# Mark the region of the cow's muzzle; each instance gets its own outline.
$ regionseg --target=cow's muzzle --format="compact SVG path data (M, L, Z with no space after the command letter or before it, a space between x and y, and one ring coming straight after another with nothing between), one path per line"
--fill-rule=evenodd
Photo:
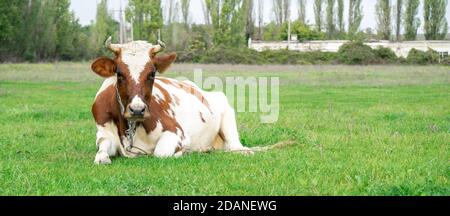
M149 109L148 111L148 107L139 97L135 97L132 101L127 107L125 111L125 118L136 121L143 120L148 117L150 116Z

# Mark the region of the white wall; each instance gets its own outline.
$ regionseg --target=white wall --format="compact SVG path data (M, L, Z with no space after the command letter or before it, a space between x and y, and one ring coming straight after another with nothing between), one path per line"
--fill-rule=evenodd
M407 57L409 51L413 48L424 51L426 51L430 48L436 51L441 52L446 52L450 53L450 41L411 41L399 42L381 41L376 42L370 42L364 43L373 48L380 46L386 47L391 49L395 52L397 56ZM300 52L316 51L337 52L340 46L349 41L342 40L324 41L295 42L289 42L289 50L302 51ZM270 50L287 49L288 45L288 41L273 41L253 41L249 43L249 48L257 50L257 51Z

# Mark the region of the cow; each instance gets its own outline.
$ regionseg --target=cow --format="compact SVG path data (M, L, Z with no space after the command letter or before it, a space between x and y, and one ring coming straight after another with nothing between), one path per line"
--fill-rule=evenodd
M253 153L252 149L242 145L239 138L234 109L230 106L224 93L220 92L205 92L191 81L180 81L155 75L165 73L176 58L176 53L158 54L165 48L164 43L158 40L157 44L152 44L145 41L134 41L124 44L112 44L110 36L105 42L105 46L114 53L114 58L102 57L97 58L91 65L92 71L105 79L97 93L92 108L92 113L97 127L96 140L97 151L94 162L96 164L110 164L113 156L135 157L141 155L152 155L159 158L178 157L187 152L205 152L220 149L225 151L238 152L249 154Z

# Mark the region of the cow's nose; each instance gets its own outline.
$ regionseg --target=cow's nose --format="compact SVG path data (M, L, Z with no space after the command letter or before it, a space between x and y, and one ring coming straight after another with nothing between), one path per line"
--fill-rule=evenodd
M130 106L129 109L132 115L135 116L143 116L146 109L145 105L144 107L134 107Z

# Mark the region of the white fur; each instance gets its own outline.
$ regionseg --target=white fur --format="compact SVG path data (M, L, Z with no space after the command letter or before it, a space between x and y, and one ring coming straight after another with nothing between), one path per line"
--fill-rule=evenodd
M175 155L175 152L178 145L181 141L180 136L169 131L165 131L162 135L158 141L158 142L154 151L154 156L163 158L173 156Z
M102 84L102 85L96 94L95 98L97 98L98 95L111 85L115 85L117 81L117 77L116 76L112 76L107 78L106 78Z
M144 109L146 105L145 104L140 97L136 95L132 100L130 104L130 108L134 110L139 110Z
M117 133L117 127L114 123L110 122L104 124L104 126L98 125L97 126L96 143L98 150L98 151L95 158L94 163L99 164L107 164L111 163L110 156L114 156L117 155L120 143L120 139Z
M144 41L134 41L129 43L121 45L121 56L122 60L128 67L131 77L138 85L139 81L139 77L141 73L144 69L146 64L150 61L150 50L152 49L153 45Z

